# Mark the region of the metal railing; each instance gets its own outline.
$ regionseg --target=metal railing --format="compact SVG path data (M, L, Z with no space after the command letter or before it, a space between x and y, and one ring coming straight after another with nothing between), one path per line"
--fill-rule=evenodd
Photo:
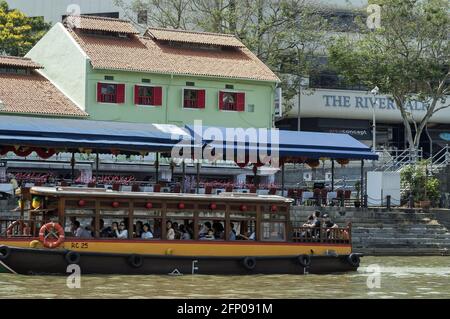
M343 244L351 244L351 227L340 228L306 227L294 227L293 229L292 242L313 243L320 243Z

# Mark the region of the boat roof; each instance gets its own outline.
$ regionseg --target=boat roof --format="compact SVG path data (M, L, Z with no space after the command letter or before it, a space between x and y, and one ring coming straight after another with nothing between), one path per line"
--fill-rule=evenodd
M29 192L33 195L47 196L64 197L77 197L81 196L86 197L119 198L147 199L186 200L211 201L248 202L284 203L289 204L293 202L293 199L275 195L263 195L247 193L225 192L218 194L201 194L179 193L151 192L137 192L115 191L107 189L79 187L31 187Z

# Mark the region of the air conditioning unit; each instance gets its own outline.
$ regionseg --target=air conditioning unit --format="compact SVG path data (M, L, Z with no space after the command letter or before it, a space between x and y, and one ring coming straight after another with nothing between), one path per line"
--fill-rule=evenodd
M306 181L312 181L312 173L310 172L304 172L303 175L303 180Z

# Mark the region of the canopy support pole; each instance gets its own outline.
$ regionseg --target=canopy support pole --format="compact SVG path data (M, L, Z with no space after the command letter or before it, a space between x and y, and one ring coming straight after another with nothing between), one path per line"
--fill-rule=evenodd
M281 185L282 183L281 192L282 190L281 196L284 196L285 186L285 163L282 163L281 166Z
M199 161L196 165L196 193L199 194L199 190L200 178L200 163Z
M186 172L186 165L184 160L183 159L182 166L182 186L181 184L182 193L185 193L186 190L185 189Z
M363 193L364 187L364 159L361 159L361 168L360 185L360 203L363 203L364 199L364 191Z
M155 183L158 184L159 182L159 152L156 152L155 157L156 155L155 164Z
M331 178L331 191L334 192L334 187L335 171L335 163L333 158L331 161L331 175L332 173Z
M99 166L99 153L97 149L96 154L96 170L95 174L96 178L96 185L98 182Z
M72 183L74 183L75 179L75 152L72 152L71 163L71 175Z

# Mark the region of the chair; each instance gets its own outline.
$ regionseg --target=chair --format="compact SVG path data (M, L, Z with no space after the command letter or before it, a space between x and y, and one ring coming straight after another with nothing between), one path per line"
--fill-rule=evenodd
M131 191L134 192L140 192L140 185L138 184L132 184L132 188Z
M325 188L324 187L321 191L321 194L320 195L322 200L322 204L327 205L327 198L328 190Z
M250 187L250 193L256 193L257 192L257 188L255 186L251 186L253 187Z
M161 190L161 185L159 184L155 184L153 187L153 192L160 192Z
M209 185L205 187L205 194L212 194L212 186Z
M179 184L175 184L177 185L174 185L173 189L173 193L180 193L181 191L181 186Z
M317 188L316 187L313 191L314 196L313 194L314 199L318 205L319 204L320 204L321 193L321 189Z
M278 190L274 187L273 187L269 189L269 195L276 195L276 192Z
M233 186L232 185L228 185L227 187L226 185L226 192L233 192Z
M88 184L88 188L95 188L96 187L96 183L94 182L89 182Z
M112 186L112 190L115 191L120 191L120 184L118 183L114 183Z

